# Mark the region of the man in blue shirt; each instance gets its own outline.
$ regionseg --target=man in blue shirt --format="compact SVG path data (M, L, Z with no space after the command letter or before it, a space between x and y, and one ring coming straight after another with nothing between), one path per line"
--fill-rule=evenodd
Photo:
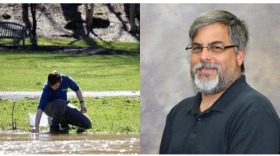
M48 81L44 84L43 90L37 109L36 117L35 121L35 125L31 132L34 133L39 133L39 126L41 117L43 112L52 118L52 124L50 128L50 133L68 133L69 129L69 124L85 129L91 128L91 121L86 114L87 109L84 102L82 93L79 87L74 80L67 76L56 71L52 71L48 76ZM67 94L68 88L76 92L77 97L80 102L81 110L71 104L67 102ZM60 125L61 127L63 129L60 129Z
M195 19L190 28L189 35L191 43L186 49L190 52L191 58L190 62L191 66L190 71L194 85L198 92L195 96L184 99L171 110L167 116L166 123L160 146L159 154L278 154L280 147L280 120L271 102L264 96L252 88L247 84L245 75L241 74L244 72L244 52L248 39L248 32L245 23L234 15L224 10L211 10L203 13Z

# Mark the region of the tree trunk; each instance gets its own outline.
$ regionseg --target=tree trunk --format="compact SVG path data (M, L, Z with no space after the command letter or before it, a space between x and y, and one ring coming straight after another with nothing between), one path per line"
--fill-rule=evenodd
M29 4L23 4L22 7L22 15L23 21L25 24L27 32L28 37L31 31L31 24L29 18L29 13L28 15L29 11L28 7L29 9Z
M94 8L94 4L91 4L90 7L90 12L89 17L88 26L92 27L93 17Z
M130 32L135 32L136 31L135 16L135 4L130 4L130 23L131 27Z
M89 13L88 4L84 4L86 9L86 22L87 22L89 17Z
M32 25L32 29L30 35L30 40L32 44L32 45L36 47L37 45L37 36L36 31L37 27L36 12L36 4L30 4L31 11L32 17L32 22L33 20Z
M87 27L91 28L92 26L93 18L94 4L90 4L90 9L88 9L88 4L84 4L86 5L86 19Z
M86 22L87 32L87 36L89 36L89 35L92 30L90 29L92 29L93 15L94 8L94 4L90 4L90 9L88 8L88 4L85 4L86 10Z

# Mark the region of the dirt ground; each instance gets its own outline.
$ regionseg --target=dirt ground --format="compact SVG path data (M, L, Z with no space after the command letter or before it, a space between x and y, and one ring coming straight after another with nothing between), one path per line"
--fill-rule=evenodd
M78 29L70 30L65 28L66 24L74 19L78 15L81 20L85 20L85 4L61 4L58 3L54 4L38 4L37 7L36 17L37 21L37 33L38 37L49 38L84 38L88 31L85 27L85 23L81 24L84 25ZM102 18L108 18L110 22L109 26L106 28L94 28L90 30L90 38L106 41L138 42L140 41L140 6L136 5L136 15L139 16L136 20L137 31L133 33L128 30L130 30L129 17L126 12L127 5L121 4L94 4L94 16ZM21 4L6 4L0 3L0 22L13 22L18 23L24 25L22 18L22 8ZM11 15L10 19L6 19L2 16L5 14ZM30 20L32 19L30 14Z

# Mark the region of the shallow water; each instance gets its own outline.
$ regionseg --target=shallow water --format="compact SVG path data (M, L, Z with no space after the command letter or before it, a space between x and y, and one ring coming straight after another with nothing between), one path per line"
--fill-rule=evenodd
M140 134L133 135L125 134L121 135L99 134L73 134L55 135L51 135L48 133L43 133L38 135L34 134L26 133L9 133L0 133L0 154L140 154Z

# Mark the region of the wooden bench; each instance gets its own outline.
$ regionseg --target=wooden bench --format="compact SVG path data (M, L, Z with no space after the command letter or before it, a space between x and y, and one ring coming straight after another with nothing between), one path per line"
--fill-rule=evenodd
M13 40L13 45L15 46L18 40L21 38L23 39L23 46L25 46L26 29L26 27L16 23L8 22L0 22L0 38L12 38Z

